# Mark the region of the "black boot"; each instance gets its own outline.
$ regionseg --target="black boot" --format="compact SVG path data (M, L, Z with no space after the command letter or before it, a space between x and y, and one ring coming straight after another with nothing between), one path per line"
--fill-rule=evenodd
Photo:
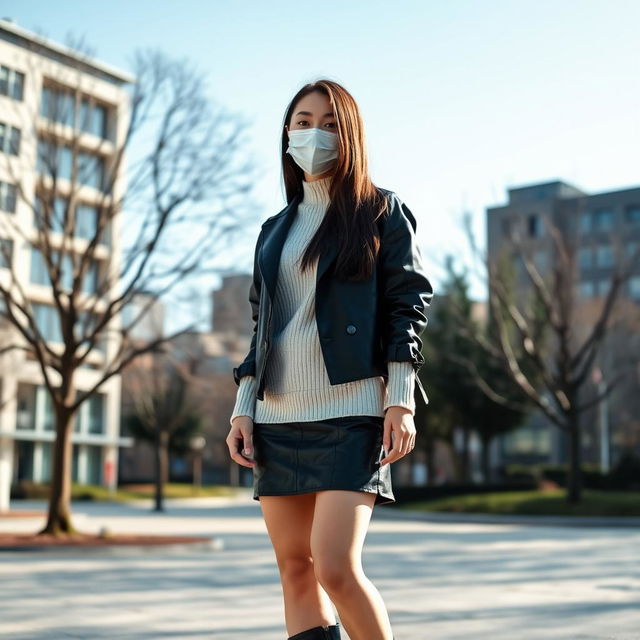
M303 631L289 637L288 640L341 640L340 631L340 623L336 621L336 624L327 626L317 626Z

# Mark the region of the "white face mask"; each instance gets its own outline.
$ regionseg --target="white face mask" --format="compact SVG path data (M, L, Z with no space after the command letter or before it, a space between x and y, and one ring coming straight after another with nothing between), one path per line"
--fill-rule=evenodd
M337 143L337 134L317 128L289 130L289 144L286 152L290 154L294 160L306 173L313 175L325 172L333 165L338 156Z

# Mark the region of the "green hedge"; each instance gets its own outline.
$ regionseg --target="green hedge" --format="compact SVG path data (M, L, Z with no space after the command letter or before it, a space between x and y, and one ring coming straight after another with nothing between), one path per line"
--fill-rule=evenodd
M426 502L400 505L399 509L439 512L561 516L620 517L640 517L640 492L624 492L589 490L584 491L579 502L575 503L568 502L565 489L491 493L454 496Z

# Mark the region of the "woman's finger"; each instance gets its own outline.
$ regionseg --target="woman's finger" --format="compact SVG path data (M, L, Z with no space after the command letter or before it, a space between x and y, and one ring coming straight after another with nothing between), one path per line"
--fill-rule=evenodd
M391 463L398 459L404 455L402 447L406 444L406 440L409 432L404 432L399 429L393 429L393 446L386 457L379 463L382 465Z
M256 465L256 461L246 459L243 455L238 452L231 454L231 458L240 465L251 468Z

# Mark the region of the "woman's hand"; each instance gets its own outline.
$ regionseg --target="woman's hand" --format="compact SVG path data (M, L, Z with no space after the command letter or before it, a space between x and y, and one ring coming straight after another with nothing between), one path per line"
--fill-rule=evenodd
M233 419L231 428L227 437L226 442L229 448L231 458L239 464L251 468L255 466L256 462L248 457L253 455L253 421L251 417L245 415L241 415Z
M416 431L411 410L401 406L393 406L386 408L384 424L383 446L386 454L380 463L381 466L395 461L413 450L415 445ZM393 448L390 449L392 432L393 434Z

